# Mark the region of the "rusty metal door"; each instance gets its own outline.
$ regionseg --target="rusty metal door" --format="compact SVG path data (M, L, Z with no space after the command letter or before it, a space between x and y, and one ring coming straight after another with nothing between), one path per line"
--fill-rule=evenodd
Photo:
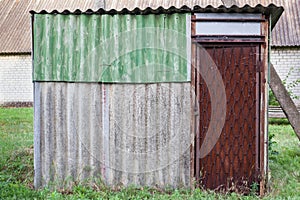
M238 191L247 192L254 182L258 182L260 161L259 136L260 75L260 45L253 43L211 44L202 44L198 42L193 42L194 69L193 83L199 106L199 120L195 143L195 177L199 184L205 188L220 190ZM217 79L215 74L207 75L200 71L202 67L207 68L207 57L210 57L212 63L216 68L222 79L224 86L226 95L220 98L225 100L226 109L219 110L218 106L221 102L216 104L216 108L212 108L212 99L213 93L218 93L218 87L211 90L208 87L207 79ZM216 120L215 124L221 127L219 137L217 133L212 133L218 136L216 143L212 141L208 142L212 149L205 155L201 155L200 149L204 140L207 140L207 133L212 120ZM213 119L212 110L214 109L224 113L225 119L223 125L220 119Z

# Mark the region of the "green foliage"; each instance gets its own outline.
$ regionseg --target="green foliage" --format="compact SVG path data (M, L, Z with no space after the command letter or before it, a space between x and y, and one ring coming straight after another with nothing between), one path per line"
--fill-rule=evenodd
M268 123L272 125L290 125L290 123L287 118L269 118L269 119Z
M276 143L277 144L273 146L274 150L278 152L278 155L270 155L269 166L270 164L271 176L270 185L272 189L269 197L297 199L300 195L300 154L299 141L290 125L280 125L282 126L271 125L269 128L271 133L275 134L274 138L273 138Z
M279 103L276 98L272 90L269 90L269 105L274 106L279 106Z
M13 199L17 200L22 199L43 199L43 195L38 191L37 191L30 189L24 185L19 183L4 182L0 181L0 198L3 199Z
M133 186L128 188L109 188L105 186L101 180L93 182L93 184L89 183L74 184L72 188L67 189L53 190L47 188L40 190L33 190L33 108L10 108L8 109L0 108L0 147L1 151L0 162L0 199L83 199L179 199L255 199L259 199L256 192L258 185L254 183L251 187L251 194L247 196L243 196L235 193L228 193L222 194L207 190L205 191L198 188L194 190L186 189L176 189L168 188L164 190L157 188L137 188ZM264 199L288 199L297 199L300 195L300 154L299 142L291 127L286 125L271 125L270 130L271 152L278 152L278 154L270 154L270 161L271 177L270 181L271 191Z
M259 191L259 183L255 182L251 184L250 193L251 196L253 196L257 195L257 191Z
M293 93L292 90L296 87L300 85L300 78L292 81L288 83L288 80L292 73L296 71L295 67L294 69L292 66L289 71L285 78L284 77L283 83L286 87L286 88L290 95L292 99L299 99L300 97ZM300 69L297 69L299 71L300 73Z
M293 67L289 69L288 73L282 81L286 88L292 99L299 99L300 97L297 95L293 93L293 89L300 86L300 78L292 81L290 82L288 82L288 80L292 73L296 71L296 69L295 70ZM279 103L271 89L269 92L269 105L274 106L279 106ZM298 69L300 73L300 69Z
M274 150L274 147L277 143L278 142L274 141L275 134L271 132L268 136L269 136L268 148L270 156L271 155L277 155L278 153L278 151Z

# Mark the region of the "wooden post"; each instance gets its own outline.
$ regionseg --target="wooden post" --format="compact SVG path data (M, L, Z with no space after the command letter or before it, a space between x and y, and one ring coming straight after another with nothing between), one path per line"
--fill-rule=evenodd
M273 65L271 63L270 70L270 87L272 90L282 109L293 128L299 140L300 140L300 114L297 109L288 92L282 82L275 69Z

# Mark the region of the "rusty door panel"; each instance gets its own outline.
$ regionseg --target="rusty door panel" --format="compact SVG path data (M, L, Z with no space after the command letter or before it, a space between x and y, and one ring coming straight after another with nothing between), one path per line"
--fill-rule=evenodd
M195 76L195 86L200 109L199 128L199 133L197 133L198 143L195 150L196 154L196 180L205 188L223 190L235 190L246 192L252 183L258 181L259 149L258 127L259 99L259 76L257 70L257 63L259 62L258 45L245 44L241 45L212 46L200 47L199 44L194 44L196 51L196 69L204 65L201 61L201 54L197 53L197 48L204 48L209 54L216 65L222 77L226 93L226 116L225 123L218 141L210 153L203 158L199 158L199 150L205 137L211 118L211 101L209 91L203 77L196 71L194 72Z

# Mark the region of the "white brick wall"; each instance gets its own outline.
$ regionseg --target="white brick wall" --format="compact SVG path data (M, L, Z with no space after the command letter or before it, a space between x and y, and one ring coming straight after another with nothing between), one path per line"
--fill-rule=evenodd
M293 69L287 80L287 84L290 83L295 80L300 79L300 49L299 47L297 48L272 48L271 53L271 61L282 80L284 80L287 76L291 68L293 68ZM292 91L293 93L300 97L300 85L299 83ZM300 106L300 100L295 100L294 98L294 102L299 106Z
M33 102L33 91L32 76L32 72L31 55L27 54L22 55L0 55L0 105L2 104L16 102Z

